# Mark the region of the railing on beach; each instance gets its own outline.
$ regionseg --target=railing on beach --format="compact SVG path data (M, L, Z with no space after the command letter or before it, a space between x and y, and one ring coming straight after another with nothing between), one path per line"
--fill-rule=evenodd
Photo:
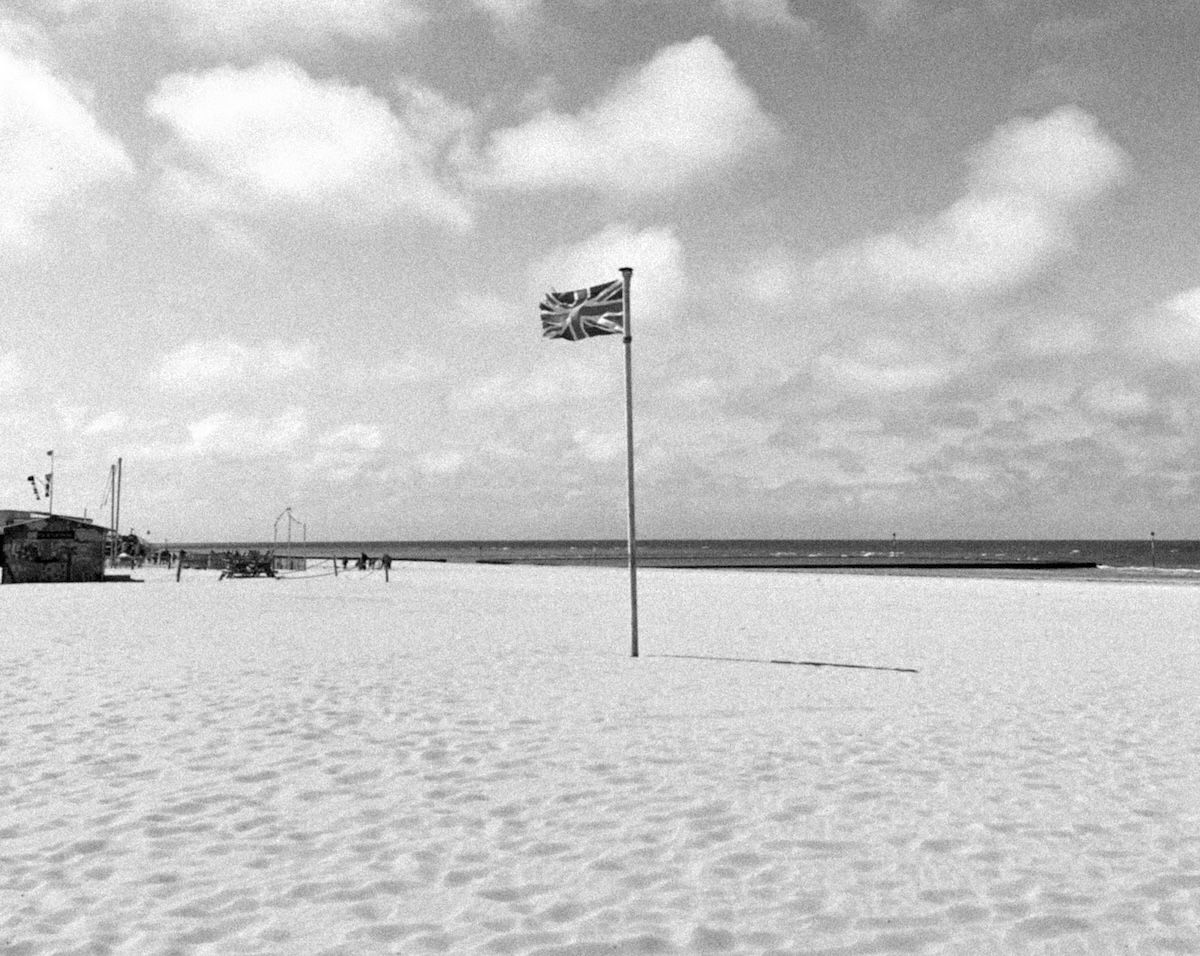
M182 558L178 554L173 557L175 561L181 561L183 568L193 570L226 570L239 554L233 551L209 550L207 551L182 551ZM270 558L275 570L294 571L307 571L309 558L304 556L282 555L275 555Z
M211 549L190 551L184 549L172 554L170 564L176 568L176 581L180 580L182 570L219 570L222 578L256 577L260 576L305 578L333 576L351 571L372 573L382 571L384 580L389 580L393 559L388 555L372 558L365 555L355 558L334 555L290 554L276 554L269 552Z

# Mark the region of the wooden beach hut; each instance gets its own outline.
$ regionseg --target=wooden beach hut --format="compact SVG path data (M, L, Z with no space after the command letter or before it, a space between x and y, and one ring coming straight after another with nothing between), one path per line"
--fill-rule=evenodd
M0 584L103 581L105 576L105 546L108 530L85 519L43 513L0 511Z

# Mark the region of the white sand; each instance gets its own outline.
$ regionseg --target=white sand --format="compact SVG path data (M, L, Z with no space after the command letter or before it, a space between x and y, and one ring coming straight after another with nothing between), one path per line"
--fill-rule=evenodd
M0 587L0 953L765 953L1188 953L1200 950L1200 586L958 578L643 570L642 652L800 658L917 667L919 675L629 656L624 571L401 564L386 586L380 573L283 581L216 581L216 573L147 571L145 584Z

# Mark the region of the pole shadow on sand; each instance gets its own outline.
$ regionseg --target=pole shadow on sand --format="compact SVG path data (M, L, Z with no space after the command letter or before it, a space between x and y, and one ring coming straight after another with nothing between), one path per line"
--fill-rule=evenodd
M839 668L917 674L919 670L912 668L814 661L779 659L761 659L685 654L648 654L642 656L649 657L703 660L711 661L798 666Z

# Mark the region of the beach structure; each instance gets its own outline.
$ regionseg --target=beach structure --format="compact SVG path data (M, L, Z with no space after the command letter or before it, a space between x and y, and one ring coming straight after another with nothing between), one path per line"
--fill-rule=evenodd
M0 584L103 581L105 573L105 545L109 530L86 519L40 512L0 510Z

